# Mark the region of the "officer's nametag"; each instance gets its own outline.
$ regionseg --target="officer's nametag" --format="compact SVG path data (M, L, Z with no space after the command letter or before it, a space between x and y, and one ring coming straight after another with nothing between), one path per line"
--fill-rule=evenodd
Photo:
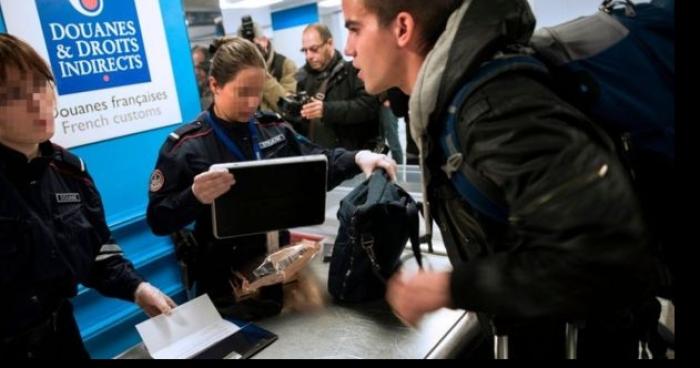
M268 140L259 143L260 148L262 149L266 149L286 140L286 138L283 133L278 135Z
M81 198L79 193L55 193L56 197L57 203L62 204L81 203Z

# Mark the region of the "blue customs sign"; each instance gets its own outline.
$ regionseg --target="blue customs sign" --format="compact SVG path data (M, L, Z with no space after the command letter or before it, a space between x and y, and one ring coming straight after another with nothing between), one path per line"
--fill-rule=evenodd
M139 21L134 0L35 0L52 68L55 74L58 94L63 95L149 82L151 78Z

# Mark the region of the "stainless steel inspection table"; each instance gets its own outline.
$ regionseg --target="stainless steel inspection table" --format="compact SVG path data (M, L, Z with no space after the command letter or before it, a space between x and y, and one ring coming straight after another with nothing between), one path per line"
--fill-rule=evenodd
M354 358L401 359L446 358L453 357L461 349L474 341L478 334L478 325L475 315L464 311L443 309L426 316L416 328L406 327L395 317L384 300L358 304L340 304L333 301L327 291L327 276L329 264L322 261L323 255L319 253L299 276L298 280L285 286L285 307L280 315L254 322L258 325L278 335L279 339L258 353L253 358L283 359L294 358ZM329 193L325 225L302 230L326 236L326 242L332 242L337 226L335 215L339 201L352 187L342 186ZM437 254L423 254L427 264L434 269L450 269L449 262L446 256ZM143 345L139 344L117 357L123 359L149 358L148 354ZM415 262L411 259L406 262L406 267L415 269ZM436 235L436 250L442 246L440 239Z

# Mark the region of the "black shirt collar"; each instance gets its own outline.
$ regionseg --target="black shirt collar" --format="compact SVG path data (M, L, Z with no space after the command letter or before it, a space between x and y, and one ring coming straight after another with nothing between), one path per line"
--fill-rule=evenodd
M7 177L16 185L21 185L39 179L46 169L51 161L55 152L52 144L49 140L39 145L39 156L31 160L27 159L26 155L4 145L0 143L0 168Z
M213 120L217 123L227 132L234 135L234 137L245 137L249 136L249 130L248 126L249 122L234 122L234 123L226 121L217 116L214 111L213 104L209 111Z

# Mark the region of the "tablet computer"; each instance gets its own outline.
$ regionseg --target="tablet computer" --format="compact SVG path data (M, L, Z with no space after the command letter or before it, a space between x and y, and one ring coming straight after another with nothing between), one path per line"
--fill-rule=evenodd
M248 359L278 339L277 335L252 323L246 323L240 330L218 342L200 353L192 357L192 359Z
M225 169L233 174L236 182L229 191L213 201L212 212L213 234L218 239L225 239L239 236L263 233L270 231L323 224L325 217L325 207L327 179L327 157L323 155L313 155L212 165L210 169L215 170Z

